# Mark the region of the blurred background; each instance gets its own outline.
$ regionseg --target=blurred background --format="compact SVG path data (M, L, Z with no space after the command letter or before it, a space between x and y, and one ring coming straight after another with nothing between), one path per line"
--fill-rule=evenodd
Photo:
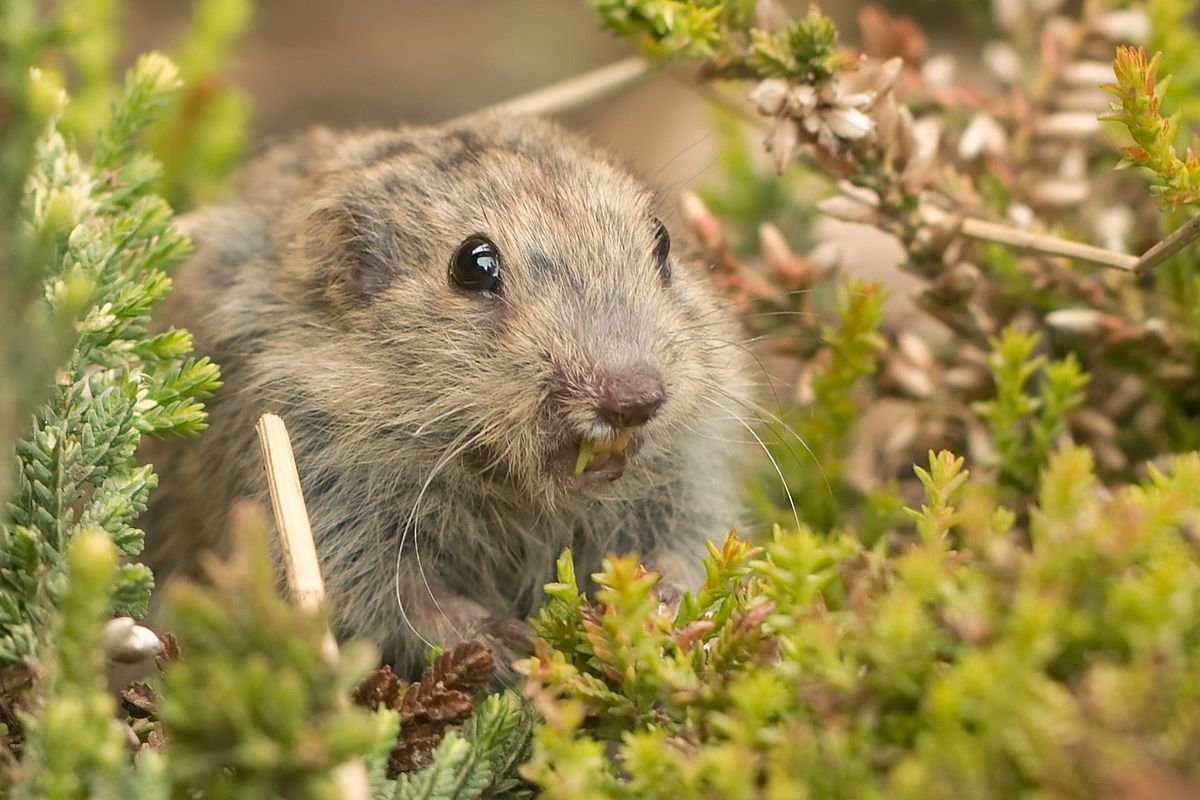
M438 122L506 99L633 54L631 47L600 28L595 15L582 0L335 0L258 0L251 28L238 45L229 79L249 93L254 108L251 153L273 140L313 125L348 127ZM586 131L666 189L691 181L713 158L712 116L702 100L676 78L663 75L614 97L562 115L565 125ZM128 61L145 49L171 47L192 13L190 0L132 0L126 3ZM825 9L849 35L853 31L854 3ZM806 10L808 2L786 2L789 11Z
M249 30L237 43L226 80L247 93L252 111L248 155L311 125L346 128L439 122L519 95L634 54L633 47L602 29L584 0L340 0L257 0ZM663 193L667 221L677 213L676 197L681 189L719 184L719 158L730 150L729 114L722 135L720 116L684 72L661 73L619 93L562 114L559 121L594 138ZM913 281L892 268L900 259L899 246L873 228L821 220L817 238L837 240L848 272L884 280L893 288L890 313L904 313L903 297ZM191 0L129 0L124 4L127 64L139 53L156 47L171 51L192 14ZM884 3L891 13L913 13L938 41L938 49L967 54L972 50L969 17L986 3L908 1ZM865 3L847 2L823 8L851 43L858 39L857 11ZM744 130L746 155L770 175L760 130ZM786 0L780 3L790 14L803 15L809 0ZM810 207L813 198L801 198L805 212ZM812 242L794 241L801 250Z

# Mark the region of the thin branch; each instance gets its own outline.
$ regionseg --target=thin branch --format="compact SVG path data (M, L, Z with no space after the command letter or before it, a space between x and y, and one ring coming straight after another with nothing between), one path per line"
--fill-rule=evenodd
M274 414L263 414L256 427L260 442L276 524L282 545L287 582L293 601L300 607L311 612L318 610L325 600L325 590L290 438L283 420ZM371 794L369 777L365 763L359 758L335 766L332 777L342 800L370 800ZM337 643L327 629L322 644L324 654L332 663L339 657Z
M641 57L630 57L488 107L487 111L536 116L558 114L589 103L615 93L644 79L650 74L651 69Z
M1143 274L1147 272L1199 238L1200 238L1200 215L1190 220L1151 248L1139 258L1133 268L1136 273Z
M1044 234L1039 234L976 218L965 218L960 231L967 237L1005 244L1015 248L1076 259L1123 270L1133 270L1138 262L1137 257Z

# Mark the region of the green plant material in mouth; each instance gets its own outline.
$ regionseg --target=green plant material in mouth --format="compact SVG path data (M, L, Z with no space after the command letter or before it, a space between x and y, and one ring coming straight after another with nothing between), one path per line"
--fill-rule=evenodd
M630 427L620 428L616 437L599 439L581 439L574 475L579 476L599 457L615 454L623 453L632 438L635 429Z
M589 439L583 439L580 444L579 450L574 472L576 476L580 476L594 458L594 452L593 441Z

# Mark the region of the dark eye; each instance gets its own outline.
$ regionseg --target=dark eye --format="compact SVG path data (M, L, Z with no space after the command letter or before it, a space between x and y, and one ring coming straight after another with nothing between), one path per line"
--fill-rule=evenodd
M449 274L452 283L465 290L476 292L497 292L500 285L500 275L501 257L496 245L486 237L477 234L469 237L461 243L450 261Z
M671 269L669 260L670 244L670 236L662 222L656 218L651 221L654 238L653 255L661 277L664 284L668 284L671 279Z

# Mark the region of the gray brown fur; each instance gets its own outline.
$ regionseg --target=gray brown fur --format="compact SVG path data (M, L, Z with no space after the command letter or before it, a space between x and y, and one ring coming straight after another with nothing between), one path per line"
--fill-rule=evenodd
M152 455L163 479L147 520L150 563L161 575L188 569L200 547L221 547L232 500L266 494L253 423L266 410L282 415L291 431L337 630L374 640L401 670L417 666L425 647L400 614L397 586L409 619L425 640L446 642L505 629L494 621L522 619L534 609L560 549L572 546L580 576L594 572L605 552L636 549L677 588L698 584L704 539L718 538L736 522L728 412L740 379L733 324L701 267L673 255L673 282L664 286L651 259L654 198L641 184L588 144L547 122L478 116L448 126L338 135L319 130L267 152L248 168L240 201L196 213L183 221L198 249L178 274L165 319L193 331L198 349L222 365L225 386L211 402L211 429L196 441L157 445ZM565 439L596 428L593 394L599 372L631 363L649 364L661 374L667 401L641 432L644 441L620 480L583 492L566 492L546 475L545 460ZM450 286L446 267L458 244L474 232L491 236L505 258L503 298L474 297ZM403 530L428 479L413 526L397 565ZM549 402L550 387L568 387L567 398ZM440 459L470 440L432 476Z

